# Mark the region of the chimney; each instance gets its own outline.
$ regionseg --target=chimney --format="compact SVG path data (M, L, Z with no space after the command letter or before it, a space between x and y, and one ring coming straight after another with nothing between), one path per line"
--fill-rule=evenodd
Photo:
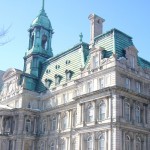
M91 44L94 43L94 38L99 35L103 33L103 22L106 21L102 18L94 14L91 14L91 16L90 14L88 18L91 22L91 32L90 30L91 34L91 40L90 38L91 41L90 42Z

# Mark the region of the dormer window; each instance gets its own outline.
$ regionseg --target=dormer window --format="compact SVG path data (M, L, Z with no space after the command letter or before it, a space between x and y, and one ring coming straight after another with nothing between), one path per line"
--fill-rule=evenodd
M49 79L45 79L45 85L48 89L49 88L52 82L53 81Z
M59 85L61 80L62 76L58 75L55 75L55 85Z
M47 37L48 36L44 35L42 37L42 43L41 44L43 49L46 50L47 50Z
M65 71L66 75L66 81L72 80L71 79L72 75L73 72L71 70L67 70Z
M134 70L135 66L135 56L131 55L130 58L130 62L131 68L133 68Z
M94 55L96 56L93 56L93 68L97 68L99 66L99 62L98 55Z

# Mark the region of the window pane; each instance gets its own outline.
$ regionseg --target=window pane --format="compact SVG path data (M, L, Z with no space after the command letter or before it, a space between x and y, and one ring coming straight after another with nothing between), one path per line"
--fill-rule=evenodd
M125 103L125 119L128 121L130 121L130 105L127 103Z
M105 103L101 103L103 104L100 104L99 111L99 118L100 120L104 120L105 118L105 114L106 108Z

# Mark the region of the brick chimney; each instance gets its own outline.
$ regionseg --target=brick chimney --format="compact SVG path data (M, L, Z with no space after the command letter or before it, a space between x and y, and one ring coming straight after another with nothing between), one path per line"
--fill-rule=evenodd
M102 18L94 14L91 14L91 16L90 14L88 18L91 22L91 32L90 30L91 34L91 37L90 42L91 44L94 43L94 38L99 35L103 33L103 22L106 21Z

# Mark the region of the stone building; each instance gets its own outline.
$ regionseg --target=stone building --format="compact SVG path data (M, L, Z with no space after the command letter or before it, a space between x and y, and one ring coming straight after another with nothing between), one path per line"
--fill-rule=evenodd
M11 68L4 72L0 70L0 150L150 150L150 62L138 56L138 51L134 45L131 37L123 32L116 29L113 29L103 34L103 25L104 19L94 14L89 15L89 19L91 23L91 39L89 44L82 41L82 33L80 36L80 42L71 48L56 56L53 56L51 44L52 36L54 32L49 19L44 10L44 0L43 6L39 14L32 23L29 29L29 44L28 49L24 57L24 70L22 71L17 69Z

